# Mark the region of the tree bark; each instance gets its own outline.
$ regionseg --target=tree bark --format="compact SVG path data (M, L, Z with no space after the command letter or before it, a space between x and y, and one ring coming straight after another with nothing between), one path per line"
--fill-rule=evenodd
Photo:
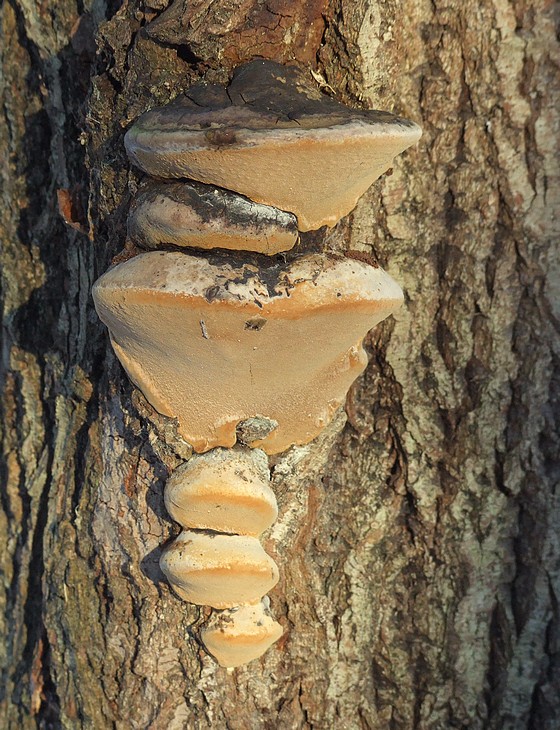
M558 10L548 0L465 0L455 7L440 0L374 3L363 0L174 0L49 0L7 0L0 6L2 207L0 211L2 307L2 413L0 726L10 728L263 728L425 729L464 728L554 730L560 726L559 389L560 262L553 242L558 234L558 48L554 26ZM279 457L273 473L281 516L265 542L283 575L270 600L286 634L262 659L232 672L219 668L191 636L206 612L176 599L157 568L161 547L176 531L163 507L165 477L185 456L161 439L164 428L125 378L93 309L90 287L125 243L127 210L137 181L123 150L124 130L146 107L164 103L200 78L225 83L236 65L257 56L301 66L346 104L391 110L421 124L425 136L360 201L355 211L327 235L323 245L335 250L358 249L377 258L405 290L405 307L369 335L370 366L348 394L346 427L341 416L317 442Z

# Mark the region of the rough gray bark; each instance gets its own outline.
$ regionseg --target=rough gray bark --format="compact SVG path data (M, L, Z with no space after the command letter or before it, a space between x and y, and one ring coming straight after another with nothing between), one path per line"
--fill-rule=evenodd
M351 0L217 2L212 0L128 2L7 0L1 7L1 149L2 415L0 719L1 727L134 728L498 728L552 730L560 725L558 435L559 263L555 242L558 232L558 82L557 8L546 1L466 0L460 4ZM325 247L361 250L378 258L406 291L406 307L370 335L371 365L349 394L347 426L339 437L335 426L317 443L281 458L274 473L281 515L266 544L281 566L282 580L271 596L274 612L286 628L285 638L260 661L229 674L201 652L189 634L205 613L174 598L157 569L158 551L174 530L163 509L162 488L168 472L185 456L161 444L166 422L150 423L145 406L122 374L91 304L90 285L124 245L126 213L137 176L128 166L122 143L125 128L146 106L164 102L200 77L225 82L234 66L258 54L318 72L341 101L395 111L422 124L425 136L326 238Z

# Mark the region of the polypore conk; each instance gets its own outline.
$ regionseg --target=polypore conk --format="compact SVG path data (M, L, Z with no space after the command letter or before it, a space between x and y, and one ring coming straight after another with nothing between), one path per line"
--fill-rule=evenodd
M269 206L256 203L233 192L195 183L158 182L145 184L132 206L128 220L128 232L133 241L145 248L154 248L167 244L205 249L219 248L259 252L271 255L291 249L296 243L298 236L297 222L294 215Z
M165 551L160 560L160 566L178 595L188 602L223 609L259 600L277 584L279 578L278 569L275 563L266 553L258 540L254 537L190 531L183 531Z
M187 601L225 610L213 616L201 635L205 645L222 666L235 667L257 658L282 635L282 627L269 616L261 599L278 581L278 568L256 539L277 517L276 499L270 488L266 456L312 440L324 428L344 400L348 388L368 362L361 342L367 332L402 304L401 288L382 270L357 260L315 254L284 263L255 255L260 264L243 263L238 255L224 251L215 255L156 252L142 254L114 267L95 283L93 294L98 314L109 329L114 350L128 374L156 410L176 420L178 433L199 452L214 451L193 458L173 473L164 492L168 511L186 529L165 551L159 564L177 593ZM126 135L127 152L134 163L157 178L191 178L199 183L144 183L129 217L129 236L146 249L166 245L275 254L293 248L299 232L332 225L353 209L359 197L421 133L416 124L384 112L348 109L312 87L300 71L268 61L256 61L238 68L228 89L199 83L167 107L145 113ZM234 447L237 438L244 446L227 451L213 447Z
M416 124L386 112L351 109L322 94L309 83L301 71L269 61L253 61L238 68L227 90L218 86L200 84L191 88L169 105L149 111L140 117L126 135L125 142L129 158L147 173L158 177L189 178L238 192L255 201L295 213L300 231L305 231L333 225L354 208L359 198L376 179L392 165L393 158L419 139L422 131Z
M223 667L236 667L247 663L259 657L276 641L282 636L283 630L282 626L269 616L262 602L255 605L248 605L214 614L205 628L201 631L201 637L207 649Z
M114 350L133 382L140 388L149 402L161 413L177 419L179 432L199 453L217 446L232 447L236 441L236 424L257 415L278 422L278 427L261 440L250 445L278 454L294 444L307 444L323 430L345 398L348 388L365 367L368 359L360 343L367 332L401 305L403 296L399 285L383 270L353 259L313 255L300 258L288 265L257 266L191 256L178 252L148 252L113 267L96 282L93 293L98 314L109 329Z
M258 449L248 451L216 449L203 455L194 457L173 472L165 487L165 505L171 517L183 527L213 530L219 532L243 535L258 536L273 524L278 514L276 498L269 484L270 479L267 456Z

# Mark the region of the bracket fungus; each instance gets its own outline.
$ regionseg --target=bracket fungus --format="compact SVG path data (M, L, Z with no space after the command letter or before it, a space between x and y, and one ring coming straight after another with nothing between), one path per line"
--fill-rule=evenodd
M160 560L160 566L177 593L188 602L224 609L259 600L278 582L279 577L277 565L266 553L259 541L255 537L185 530L174 541L164 552Z
M188 178L235 191L251 199L296 214L300 231L313 230L325 225L332 226L355 207L358 200L374 181L391 166L393 158L419 139L422 130L414 123L386 112L351 109L324 95L308 81L299 69L257 59L238 68L228 88L204 84L195 85L166 106L150 110L141 116L126 134L125 143L130 160L149 175L166 178Z
M93 295L98 315L108 328L115 353L131 379L158 412L176 419L178 433L199 453L176 469L166 484L165 501L169 513L184 529L163 553L159 564L176 592L183 600L217 609L201 632L202 642L222 667L236 667L259 657L282 635L283 627L269 616L266 594L279 580L278 568L257 538L274 523L279 510L271 487L267 456L311 441L323 430L345 398L348 388L368 362L361 342L369 330L400 306L404 295L396 282L380 268L348 257L292 251L300 232L331 226L350 211L371 183L391 166L393 158L421 137L418 125L385 112L350 109L320 93L297 68L259 59L237 69L228 88L198 83L165 107L145 112L126 134L125 142L130 161L157 180L143 181L128 220L129 238L141 247L151 249L172 246L181 250L145 252L111 268L94 284Z
M241 606L235 609L214 614L209 623L201 632L201 638L207 649L216 659L221 666L228 667L236 667L247 663L259 657L276 641L282 636L283 630L281 625L269 616L262 601L257 604Z
M276 498L269 485L270 479L267 456L261 450L244 447L232 449L217 449L192 458L173 473L165 488L165 502L171 517L187 528L162 554L160 565L177 594L187 601L225 610L214 616L202 634L202 640L222 666L237 666L258 657L283 634L282 626L267 615L264 602L259 599L279 581L277 565L264 551L256 537L275 522L277 515Z
M216 449L201 456L195 456L174 471L165 487L165 505L170 516L183 527L213 530L218 532L258 537L275 522L278 512L276 498L269 484L270 477L266 455L262 451L255 449L250 452L235 450Z
M269 206L253 202L233 192L195 183L151 182L144 185L132 205L128 220L128 232L131 239L143 248L154 248L167 244L204 249L218 248L259 252L270 255L291 249L298 239L297 221L294 215Z
M280 452L292 445L308 443L321 432L344 400L349 386L368 364L361 342L367 332L401 305L403 296L400 287L386 272L357 260L314 255L303 257L289 264L262 267L225 260L195 257L183 253L158 251L141 254L112 268L95 283L93 294L98 314L109 329L114 350L133 382L160 413L177 419L179 433L200 453L217 446L234 446L238 422L258 415L277 421L279 426L263 439L252 444L271 454Z

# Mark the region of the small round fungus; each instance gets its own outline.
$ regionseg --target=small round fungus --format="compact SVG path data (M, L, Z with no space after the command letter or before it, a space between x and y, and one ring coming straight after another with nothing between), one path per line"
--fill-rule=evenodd
M320 93L299 69L259 59L237 68L227 91L217 86L198 84L166 106L148 111L140 117L126 134L125 145L131 161L152 176L167 178L188 178L235 191L251 199L296 214L300 231L333 225L354 208L358 199L376 179L392 165L393 158L419 139L422 131L416 124L386 112L351 109Z
M275 496L269 485L267 456L261 450L215 449L203 455L192 457L187 463L175 470L166 484L165 493L165 505L171 517L185 528L208 529L224 533L258 536L272 525L277 518L278 510Z
M274 561L265 552L258 539L253 537L190 531L183 531L161 556L160 567L179 596L190 603L222 609L256 601L260 599L275 586L279 578L278 569Z
M282 626L268 615L261 601L255 605L249 605L226 611L213 615L208 625L201 631L201 637L207 649L216 659L221 666L230 668L240 666L260 657L275 642L282 636L283 630Z
M128 220L128 232L131 239L143 248L156 248L161 245L170 244L177 246L204 249L218 248L259 252L270 255L291 249L296 243L298 236L297 221L294 215L269 206L256 203L233 192L197 183L177 182L150 182L143 185L131 208Z

